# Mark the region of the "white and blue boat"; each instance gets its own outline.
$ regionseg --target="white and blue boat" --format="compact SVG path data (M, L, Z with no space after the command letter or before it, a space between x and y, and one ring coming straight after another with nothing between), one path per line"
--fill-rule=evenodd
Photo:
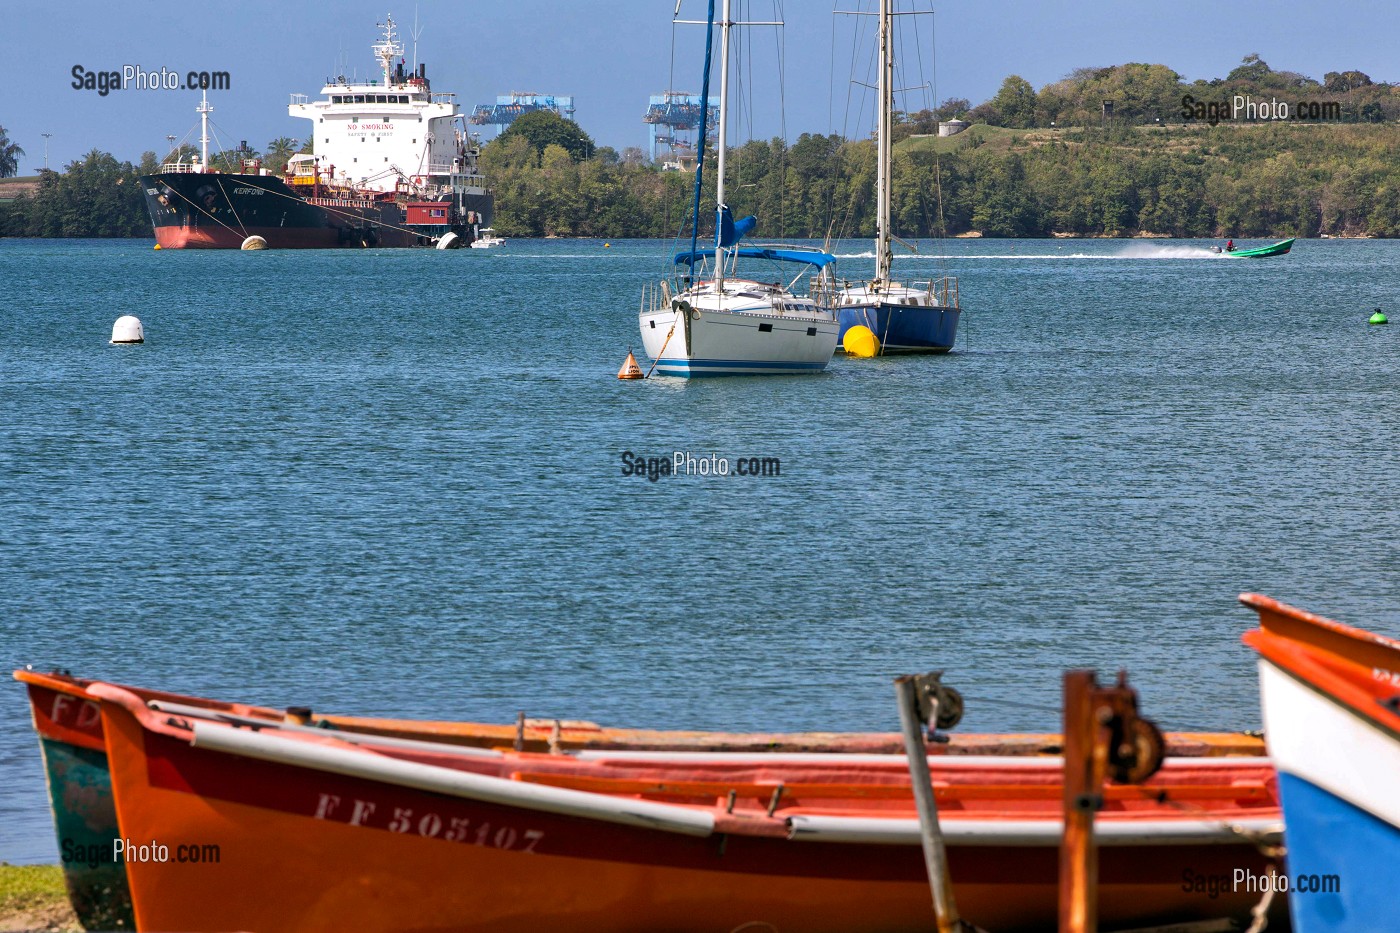
M1400 739L1400 642L1332 621L1256 594L1243 594L1240 601L1259 611L1260 629L1246 633L1243 641L1259 653L1260 688L1267 749L1277 768L1285 829L1287 875L1274 883L1274 891L1286 890L1295 933L1389 933L1400 928Z
M869 282L846 285L832 294L829 301L839 320L841 346L851 328L863 325L875 335L878 354L909 353L946 353L953 349L961 315L957 278L945 276L937 280L902 282L894 281L891 216L892 139L894 103L893 0L879 0L879 54L877 150L877 227L875 243L876 274Z
M698 243L706 129L701 120L695 175L693 221L690 248L675 255L673 276L644 289L639 316L643 345L659 374L684 377L732 375L813 373L826 369L838 341L838 324L832 310L793 290L805 275L823 276L835 257L820 250L786 246L740 245L758 223L752 216L735 222L724 202L729 47L731 27L730 0L723 0L721 27L722 64L719 103L716 179L717 203L715 246L701 250ZM780 272L771 280L738 277L736 264L741 260L766 260L797 272L786 282L788 273ZM715 0L710 0L702 100L709 100L710 57L715 19Z

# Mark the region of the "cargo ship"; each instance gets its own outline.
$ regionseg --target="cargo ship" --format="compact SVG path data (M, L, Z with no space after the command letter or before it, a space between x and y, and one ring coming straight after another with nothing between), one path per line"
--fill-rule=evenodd
M467 130L454 94L431 91L426 65L420 64L407 72L393 19L387 19L381 40L371 47L382 68L382 79L350 81L342 76L324 85L320 99L293 93L288 114L311 121L312 152L292 156L282 173L271 172L257 158L238 159L239 171L216 171L209 162L209 115L212 110L206 95L200 102L201 153L163 164L159 173L140 177L159 248L231 248L455 247L468 245L492 222L493 196L477 166L479 147Z

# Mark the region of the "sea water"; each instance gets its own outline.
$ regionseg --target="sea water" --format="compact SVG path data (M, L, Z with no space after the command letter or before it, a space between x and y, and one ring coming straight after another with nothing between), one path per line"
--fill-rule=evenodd
M41 668L233 700L378 716L512 721L517 713L647 728L754 730L895 730L894 675L939 668L969 699L961 731L1057 730L1061 671L1078 666L1128 671L1146 714L1168 729L1252 729L1260 722L1252 656L1238 640L1254 619L1234 598L1251 589L1390 634L1400 633L1395 454L1400 448L1400 327L1367 327L1372 309L1400 304L1400 244L1375 241L1302 241L1285 258L1221 258L1194 241L950 241L897 261L909 277L959 276L965 311L956 353L935 358L836 359L824 375L622 382L614 376L637 335L640 289L664 272L671 243L513 240L500 250L153 252L148 241L0 241L0 666ZM23 689L0 691L0 860L53 862L58 857ZM625 458L672 458L678 453L730 465L730 475L624 475ZM130 313L145 323L144 346L108 346L113 321ZM841 275L869 275L869 243L842 242ZM778 475L738 476L737 464L776 460Z

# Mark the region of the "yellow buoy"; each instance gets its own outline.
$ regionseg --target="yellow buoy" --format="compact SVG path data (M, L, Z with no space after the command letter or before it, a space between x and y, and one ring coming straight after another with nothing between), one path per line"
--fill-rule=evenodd
M159 250L162 248L160 244L158 243L154 245L153 249L155 250Z
M643 379L644 375L639 366L633 354L630 349L627 357L618 373L618 378L624 380Z
M605 243L604 245L603 243L604 248L610 248L610 243Z
M879 355L880 349L880 342L871 329L863 325L857 325L848 329L843 338L843 348L848 355L867 358Z

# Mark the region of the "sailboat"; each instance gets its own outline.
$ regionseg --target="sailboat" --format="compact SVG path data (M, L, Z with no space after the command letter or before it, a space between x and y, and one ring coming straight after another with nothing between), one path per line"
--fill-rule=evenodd
M793 290L804 276L813 275L830 290L828 267L835 261L830 253L810 248L742 243L758 222L752 215L735 221L725 200L729 57L731 27L730 0L723 0L721 26L721 87L718 123L715 246L699 249L700 206L707 120L700 121L695 178L691 247L674 255L674 275L644 290L638 319L644 347L659 374L683 377L818 372L826 368L837 345L839 328L834 311ZM739 259L767 260L793 272L780 272L773 281L739 277L734 273ZM709 101L710 57L715 20L715 0L709 0L706 54L701 100Z
M879 0L879 75L878 82L879 110L877 134L877 229L875 243L876 265L874 278L866 283L847 285L832 295L830 302L838 317L843 347L847 332L858 325L866 327L877 337L879 353L946 353L953 348L961 313L957 278L944 276L940 280L902 283L894 280L891 219L892 131L894 101L891 0Z

